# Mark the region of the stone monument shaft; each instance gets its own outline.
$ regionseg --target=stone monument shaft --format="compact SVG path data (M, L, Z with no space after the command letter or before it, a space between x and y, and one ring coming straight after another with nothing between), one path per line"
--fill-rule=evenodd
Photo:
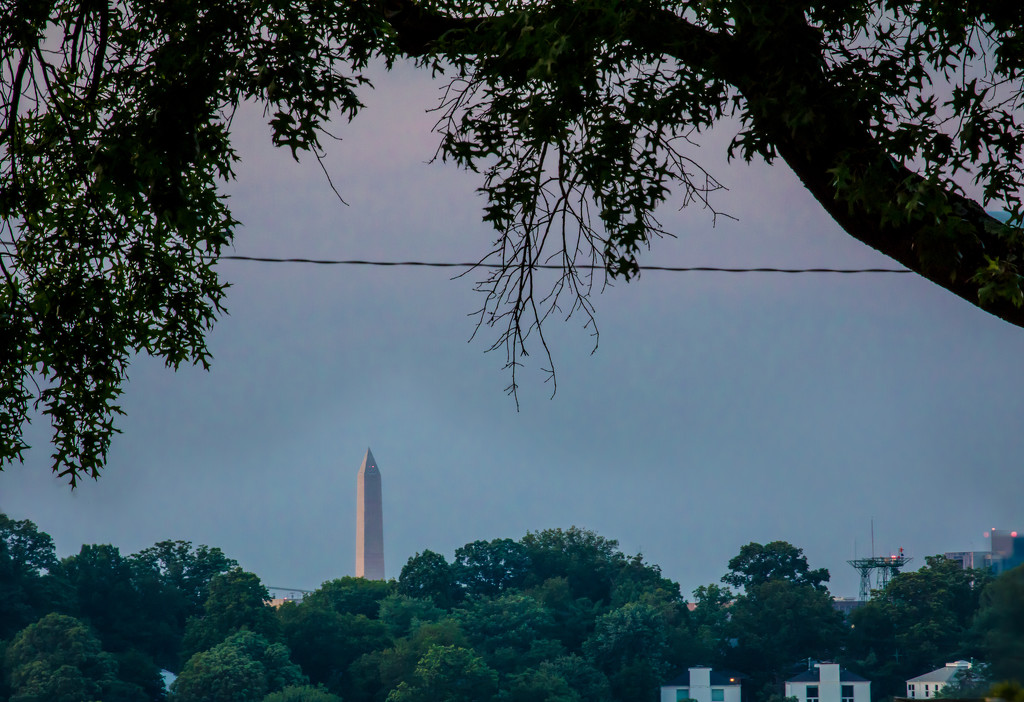
M358 474L357 483L357 515L355 576L373 580L385 580L383 544L383 521L381 475L369 447Z

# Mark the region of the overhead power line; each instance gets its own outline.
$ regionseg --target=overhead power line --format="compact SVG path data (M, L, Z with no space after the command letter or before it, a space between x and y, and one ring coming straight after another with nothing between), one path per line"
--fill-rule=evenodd
M221 255L218 260L230 260L272 263L291 263L325 265L352 265L394 267L478 268L498 269L505 266L495 263L407 261L383 261L264 257L237 255ZM639 265L640 271L693 272L757 273L778 273L793 274L816 273L843 274L887 273L901 274L912 273L910 269L883 268L829 268L825 267L811 268L744 267L680 266ZM575 268L586 270L603 270L604 266L593 264L577 264ZM558 264L536 264L533 268L560 270L564 267Z

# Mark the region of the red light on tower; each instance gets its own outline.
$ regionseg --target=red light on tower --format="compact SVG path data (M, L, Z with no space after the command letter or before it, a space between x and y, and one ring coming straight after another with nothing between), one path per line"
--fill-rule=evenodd
M1017 538L1018 534L1018 532L1014 531L1012 531L1010 535L1013 538Z
M987 531L983 533L984 538L989 538L990 536L990 532Z

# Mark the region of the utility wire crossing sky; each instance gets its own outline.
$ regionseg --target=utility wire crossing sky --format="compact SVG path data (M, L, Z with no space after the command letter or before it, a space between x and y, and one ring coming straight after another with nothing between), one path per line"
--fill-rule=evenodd
M416 267L437 267L479 268L500 269L507 265L495 263L400 261L343 260L325 259L260 257L237 255L222 255L219 260L228 260L277 263L297 263L327 265L357 265L391 267L405 266ZM645 265L639 266L640 270L675 272L717 272L740 273L785 273L790 274L813 273L860 274L869 273L891 273L904 274L913 272L907 269L877 268L797 268L751 267L739 268L700 266L668 266ZM592 264L577 264L574 268L588 270L604 270L605 266ZM531 268L561 270L564 266L557 264L534 264ZM204 257L210 259L215 257Z

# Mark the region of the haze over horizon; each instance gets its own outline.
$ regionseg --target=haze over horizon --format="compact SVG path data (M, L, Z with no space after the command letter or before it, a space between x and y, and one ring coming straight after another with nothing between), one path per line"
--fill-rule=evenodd
M484 327L472 341L480 295L472 291L475 274L452 280L452 270L221 262L230 310L209 335L214 367L171 372L147 357L134 362L107 470L73 492L49 472L48 427L37 419L26 461L0 472L0 510L52 534L61 557L77 552L81 543L112 543L128 554L168 538L218 546L269 585L307 589L354 571L356 472L369 445L382 473L386 572L396 577L408 557L427 548L450 556L464 543L574 524L618 541L624 553L641 552L688 593L721 577L743 543L786 540L803 549L812 567L828 567L833 595L856 596L858 576L845 560L869 554L871 521L879 555L903 547L918 568L926 556L953 550L986 550L985 530L1024 528L1023 435L1016 426L1024 408L1024 331L996 319L915 275L805 275L643 272L639 281L594 290L600 345L578 317L546 323L558 379L554 398L537 348L520 377L519 410L504 390L509 381L502 352L485 353L495 334ZM334 125L343 142L329 144L325 165L349 206L341 205L312 157L296 165L286 151L274 150L257 111L241 111L234 124L243 161L228 191L240 226L232 254L261 256L381 260L467 261L484 256L494 235L482 221L478 177L430 161L438 138L430 133L439 84L402 66L365 93L366 110L352 125ZM640 265L823 267L894 267L893 262L849 238L832 222L784 165L724 163L724 145L732 135L719 130L703 137L696 156L731 189L715 202L738 220L712 219L698 208L665 208L662 224L678 238L657 241Z

